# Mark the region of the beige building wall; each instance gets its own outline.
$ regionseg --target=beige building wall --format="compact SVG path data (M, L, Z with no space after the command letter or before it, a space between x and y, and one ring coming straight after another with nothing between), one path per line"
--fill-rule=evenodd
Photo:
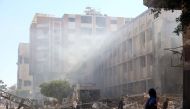
M17 86L18 92L20 96L30 96L32 89L32 77L29 73L29 44L27 43L21 43L19 44L18 53L18 59L17 66L18 64L17 80ZM22 93L19 93L20 92Z
M30 72L33 76L33 88L34 98L41 97L39 85L45 82L57 79L67 79L73 69L77 65L82 63L86 57L91 47L96 47L97 40L103 39L106 34L116 30L130 20L125 21L125 18L119 17L114 17L94 15L90 15L68 14L64 14L63 17L57 17L50 15L37 13L34 17L30 29Z
M94 78L94 82L97 83L98 87L102 89L102 95L108 97L118 97L124 95L128 95L132 96L137 95L141 95L145 92L147 92L149 88L154 87L158 93L162 94L175 93L180 93L182 85L182 68L174 67L171 62L172 60L176 65L180 64L180 56L177 58L172 58L176 55L171 52L164 49L167 48L174 48L182 46L182 38L174 33L173 32L177 24L174 19L180 15L180 11L168 12L163 12L159 16L152 14L150 10L145 11L145 12L138 16L127 25L124 26L119 30L115 32L110 36L110 40L98 51L99 54L85 64L89 64L95 67L92 71L87 72L92 72L91 74ZM174 49L180 52L182 48L178 49ZM80 69L89 69L84 67L83 67Z

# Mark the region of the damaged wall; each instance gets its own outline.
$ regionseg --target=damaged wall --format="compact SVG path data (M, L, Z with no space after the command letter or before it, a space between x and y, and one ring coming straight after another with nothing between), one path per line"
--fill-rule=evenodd
M99 54L95 56L85 63L95 67L90 71L94 81L101 90L104 97L117 97L125 95L129 95L131 96L138 95L142 95L143 93L148 91L148 89L153 87L161 94L173 94L180 93L181 88L182 84L182 68L172 67L171 64L171 58L174 54L172 52L164 50L166 48L173 48L178 47L182 45L182 40L180 36L176 36L173 31L177 24L174 19L180 15L180 11L174 11L173 13L168 11L167 12L163 11L159 17L155 17L149 9L143 13L130 22L130 23L111 35L110 36L110 40L99 50ZM179 61L180 64L180 58L174 58L173 61ZM84 66L80 69L86 69ZM180 47L177 51L181 51Z

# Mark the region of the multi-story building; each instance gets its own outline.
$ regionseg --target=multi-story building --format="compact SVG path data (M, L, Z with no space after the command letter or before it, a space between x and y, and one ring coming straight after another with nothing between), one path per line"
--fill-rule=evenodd
M17 88L18 92L17 90L18 93L17 93L19 96L28 97L31 95L32 87L32 77L29 73L29 44L27 43L21 43L19 44L18 53L18 59L17 66L18 64L17 79Z
M82 67L75 71L77 72L81 72L79 79L84 82L93 81L101 90L103 96L110 97L118 97L124 95L137 95L142 94L148 90L148 89L153 87L157 90L159 94L173 94L180 93L182 89L182 70L180 58L181 57L181 53L182 38L174 33L173 32L177 24L174 19L180 15L180 11L168 12L163 11L159 16L156 14L152 14L150 9L143 13L134 19L127 25L124 26L119 30L111 34L109 41L97 52L99 53L84 63ZM93 78L90 80L86 79L88 78Z
M30 30L30 51L31 49L30 56L30 72L33 76L33 92L36 97L39 97L40 94L39 89L39 85L44 82L55 79L65 78L65 75L69 73L77 62L79 62L78 58L85 58L84 52L88 51L86 47L90 47L92 42L101 36L105 35L110 32L115 31L126 23L127 23L132 19L128 19L120 17L112 17L100 15L86 15L70 14L66 14L61 18L48 15L44 14L36 14L32 22ZM80 56L76 55L80 53Z

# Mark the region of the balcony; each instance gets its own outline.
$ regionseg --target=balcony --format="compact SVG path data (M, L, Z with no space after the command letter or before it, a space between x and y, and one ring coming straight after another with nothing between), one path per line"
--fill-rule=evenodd
M157 8L163 8L176 9L180 9L181 7L181 1L183 0L143 0L143 4L148 7Z

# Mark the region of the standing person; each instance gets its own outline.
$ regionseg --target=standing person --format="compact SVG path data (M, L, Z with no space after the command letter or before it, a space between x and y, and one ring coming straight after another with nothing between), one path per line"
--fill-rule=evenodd
M150 97L148 99L145 105L145 109L157 109L157 97L156 90L153 88L149 89L149 93L148 91Z
M5 106L6 104L6 109L8 109L9 105L8 107L9 104L7 100L6 101Z
M169 99L167 97L163 103L163 109L168 109L168 105Z
M124 98L120 98L122 99L120 100L118 105L118 109L123 109L124 103Z
M77 104L76 109L80 109L80 102L81 101L77 100Z
M77 109L77 101L75 99L73 102L73 109Z

